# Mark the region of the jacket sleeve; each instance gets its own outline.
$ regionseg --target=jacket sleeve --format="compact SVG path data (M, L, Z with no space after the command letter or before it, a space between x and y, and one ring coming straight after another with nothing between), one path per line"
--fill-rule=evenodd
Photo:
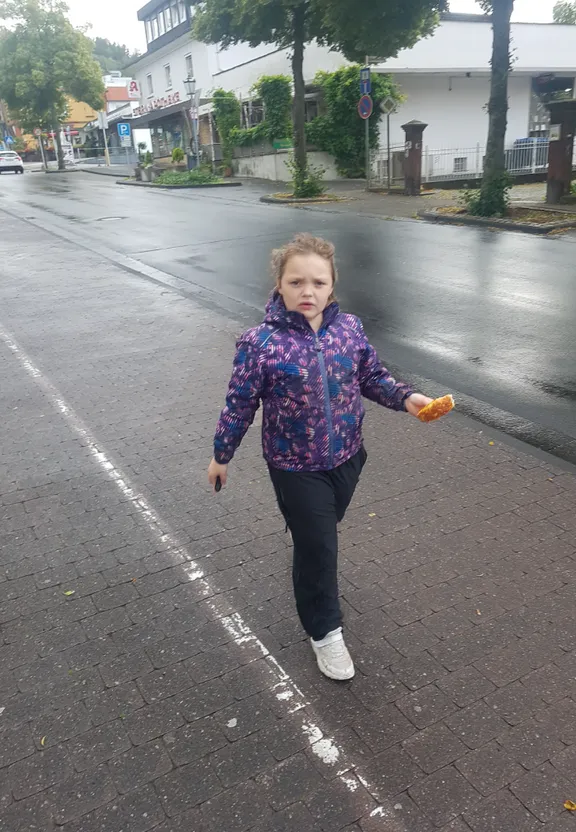
M409 385L396 380L380 361L376 351L369 343L364 332L362 324L358 321L359 332L361 339L361 355L359 373L359 381L362 395L368 399L387 408L399 411L406 411L405 401L413 392Z
M229 385L225 406L221 414L217 427L214 442L214 457L219 464L228 464L232 459L254 418L259 406L263 387L263 375L259 359L260 349L244 337L237 344L232 376Z

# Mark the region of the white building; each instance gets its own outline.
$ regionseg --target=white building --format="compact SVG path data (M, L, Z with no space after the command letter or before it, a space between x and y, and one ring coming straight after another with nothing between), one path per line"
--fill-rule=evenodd
M487 104L489 97L492 29L490 20L484 16L447 14L433 35L384 63L374 65L374 71L392 74L406 99L391 120L391 143L398 146L405 140L401 124L417 118L429 125L424 136L425 145L431 150L454 149L455 169L471 170L475 163L468 155L483 155L488 126ZM167 155L175 144L189 142L190 132L187 128L189 106L183 82L191 73L203 91L203 99L209 100L211 90L221 86L246 100L254 83L264 74L291 74L289 51L265 45L255 49L243 44L224 50L194 41L189 33L194 4L163 0L152 0L138 13L146 28L149 50L129 67L139 84L142 94L141 108L137 112L137 126L150 127L156 156ZM507 142L510 147L520 140L548 136L548 119L543 97L553 91L568 90L573 93L576 74L576 26L516 23L512 25L513 70L510 79L510 106ZM318 70L332 71L348 63L341 55L313 43L307 47L305 55L305 79L310 86ZM204 142L209 144L210 138L204 134Z

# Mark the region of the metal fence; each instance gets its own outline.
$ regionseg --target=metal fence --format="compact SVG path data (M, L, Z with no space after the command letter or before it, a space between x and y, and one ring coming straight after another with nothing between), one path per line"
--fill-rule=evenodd
M434 149L427 146L423 148L422 173L422 182L427 183L440 183L444 181L465 181L483 178L485 155L484 145L478 144L474 147L456 148L442 148ZM510 174L516 176L531 174L547 173L548 166L549 139L530 138L517 141L506 149L506 167ZM386 186L388 179L388 154L385 148L375 153L372 162L372 174L374 182ZM403 180L403 162L405 155L405 146L397 145L390 149L391 184L397 183ZM576 148L575 146L574 165L576 169Z
M136 165L138 160L136 152L131 148L109 148L110 165ZM84 165L105 165L105 155L103 147L94 149L89 149L80 153L76 149L75 154L75 161Z

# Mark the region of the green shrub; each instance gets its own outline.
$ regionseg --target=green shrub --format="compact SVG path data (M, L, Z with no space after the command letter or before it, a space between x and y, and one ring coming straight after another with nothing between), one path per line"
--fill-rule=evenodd
M185 158L185 154L182 148L177 147L172 150L172 163L179 164L183 162Z
M339 173L350 178L360 178L365 176L365 123L360 117L357 110L360 84L360 65L352 65L331 73L319 71L314 82L322 91L322 113L307 125L307 139L320 150L327 152L334 156ZM380 105L388 96L400 103L403 99L391 76L372 73L372 96L374 103L374 111L370 119L370 144L372 149L377 149L379 144L379 124L381 117Z
M154 184L161 185L197 185L216 184L222 182L222 179L216 176L209 170L200 168L190 171L183 172L169 171L165 171L156 178Z
M240 126L240 103L233 92L229 92L222 89L214 90L213 99L214 115L220 139L224 167L232 168L234 144L231 137L233 131L238 130Z
M291 155L286 164L292 175L291 183L293 191L293 196L302 199L318 197L325 193L326 189L323 180L325 170L321 168L308 165L305 171L300 171L297 166L294 157Z
M509 192L513 183L508 172L503 172L488 182L484 182L482 188L478 190L468 190L462 194L461 199L468 213L473 216L486 217L503 217L507 215L510 204Z
M291 79L287 76L280 75L276 76L262 76L253 87L252 92L263 102L264 120L259 124L250 128L242 128L238 127L232 130L231 139L235 147L250 146L266 140L272 143L276 140L288 138L292 133L292 88Z

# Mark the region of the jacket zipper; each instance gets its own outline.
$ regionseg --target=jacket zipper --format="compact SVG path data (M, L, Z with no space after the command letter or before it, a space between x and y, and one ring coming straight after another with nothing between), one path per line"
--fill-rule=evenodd
M325 359L323 354L321 342L319 337L315 334L315 345L318 357L324 392L325 404L325 413L328 427L329 443L330 467L334 468L334 437L333 424L327 373Z

